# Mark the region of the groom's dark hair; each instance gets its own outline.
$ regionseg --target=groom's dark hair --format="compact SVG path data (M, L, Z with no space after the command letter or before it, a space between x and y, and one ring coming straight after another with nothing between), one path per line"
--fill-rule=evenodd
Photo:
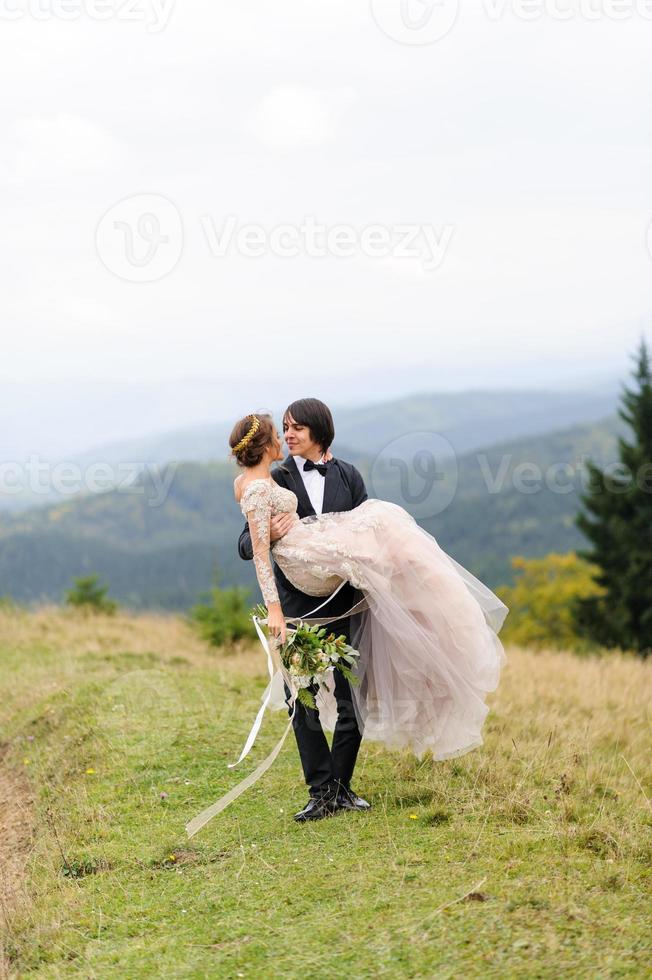
M289 415L299 424L307 426L311 433L312 440L319 445L324 452L331 446L335 436L334 424L331 412L327 405L318 399L314 398L304 398L295 401L289 405L284 414L283 419L284 426Z

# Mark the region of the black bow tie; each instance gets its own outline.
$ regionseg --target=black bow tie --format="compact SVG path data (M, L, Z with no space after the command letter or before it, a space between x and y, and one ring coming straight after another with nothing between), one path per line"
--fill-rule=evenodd
M305 460L303 467L304 472L316 469L321 475L325 477L327 470L327 464L323 463L315 463L310 460Z

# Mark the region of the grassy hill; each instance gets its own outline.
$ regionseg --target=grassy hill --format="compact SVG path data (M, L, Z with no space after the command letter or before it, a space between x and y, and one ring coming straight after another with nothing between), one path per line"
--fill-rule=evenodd
M324 977L617 977L646 975L649 963L650 769L648 705L652 694L650 664L628 655L581 659L568 654L510 649L500 688L491 697L484 746L457 760L434 764L363 741L354 787L374 804L369 813L346 813L303 827L291 817L306 802L298 756L291 740L262 780L188 842L184 823L255 768L286 725L279 713L267 719L251 757L238 772L226 768L236 758L266 682L262 652L244 647L233 653L207 649L178 617L148 615L89 618L46 608L34 614L0 612L0 954L9 977L304 977L308 971Z

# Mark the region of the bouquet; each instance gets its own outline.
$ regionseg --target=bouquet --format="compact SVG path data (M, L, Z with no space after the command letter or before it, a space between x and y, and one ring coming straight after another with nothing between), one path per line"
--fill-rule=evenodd
M297 688L297 700L307 707L316 708L314 694L308 689L315 685L322 685L330 691L326 682L330 673L337 669L352 683L358 683L358 677L352 672L360 653L347 643L344 635L337 636L319 625L309 626L298 620L296 627L288 628L286 641L279 649L280 660L291 676ZM255 612L263 618L267 617L267 610L260 605Z

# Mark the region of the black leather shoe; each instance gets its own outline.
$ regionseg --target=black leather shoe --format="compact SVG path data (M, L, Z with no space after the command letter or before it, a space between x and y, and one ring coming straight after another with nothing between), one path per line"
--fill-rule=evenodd
M337 795L337 804L340 809L364 811L371 808L371 804L356 794L350 789L341 785Z
M320 819L334 814L339 809L336 794L325 794L318 797L310 797L305 807L294 815L294 820L300 822Z

